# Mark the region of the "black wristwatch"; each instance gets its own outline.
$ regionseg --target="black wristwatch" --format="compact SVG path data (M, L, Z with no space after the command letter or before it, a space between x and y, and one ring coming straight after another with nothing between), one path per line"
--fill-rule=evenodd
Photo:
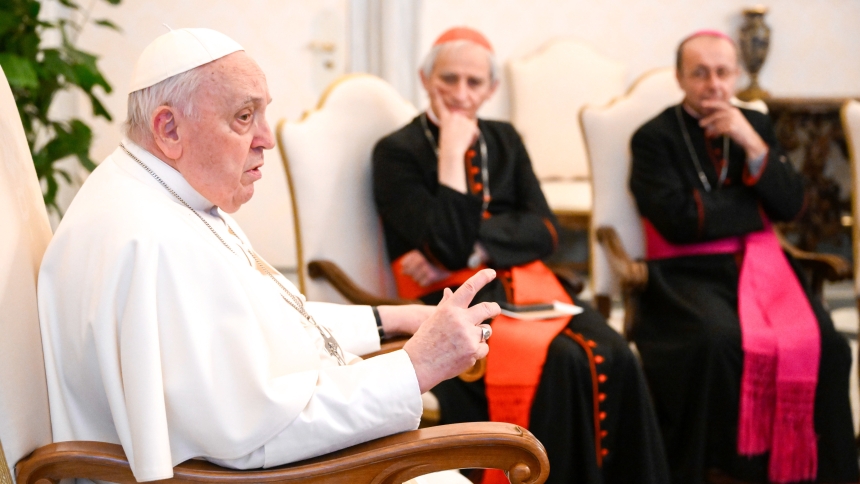
M380 315L377 306L371 306L372 311L375 318L377 327L378 333L380 340L384 339L385 335Z

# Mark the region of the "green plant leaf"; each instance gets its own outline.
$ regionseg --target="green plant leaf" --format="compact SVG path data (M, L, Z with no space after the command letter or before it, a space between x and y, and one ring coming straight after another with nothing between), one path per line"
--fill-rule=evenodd
M41 8L40 2L33 0L27 1L27 12L31 18L37 18Z
M55 77L58 75L63 77L66 82L77 85L78 81L74 69L60 57L60 52L55 49L48 49L43 51L44 55L42 62L42 64L45 70L45 77Z
M79 9L79 4L78 6L76 2L69 0L59 0L59 3L69 8L74 9Z
M107 19L99 19L94 21L95 24L98 25L108 28L109 28L118 32L122 32L122 29L111 21Z
M20 23L20 19L17 18L17 16L7 11L0 11L0 36L5 34L14 28Z
M53 176L49 176L45 178L46 184L46 189L43 197L47 200L46 205L52 207L59 212L59 207L56 201L56 197L58 190L58 184L56 180Z
M56 170L55 173L60 175L66 182L70 184L72 183L72 179L68 172L64 170Z
M97 97L93 93L88 93L89 98L91 102L93 111L93 115L103 117L109 121L114 120L110 114Z
M16 88L38 88L38 77L31 61L17 55L5 53L0 55L0 64L11 87Z

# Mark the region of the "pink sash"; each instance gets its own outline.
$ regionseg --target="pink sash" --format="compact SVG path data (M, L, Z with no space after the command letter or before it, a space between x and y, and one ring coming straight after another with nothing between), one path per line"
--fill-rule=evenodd
M744 252L738 287L738 308L741 327L744 358L739 415L738 450L740 455L750 456L770 451L769 480L780 483L815 479L817 473L817 446L813 417L820 356L820 336L816 319L806 295L785 256L770 223L766 221L764 230L745 235L696 244L673 245L664 239L647 219L643 219L648 260L685 256Z

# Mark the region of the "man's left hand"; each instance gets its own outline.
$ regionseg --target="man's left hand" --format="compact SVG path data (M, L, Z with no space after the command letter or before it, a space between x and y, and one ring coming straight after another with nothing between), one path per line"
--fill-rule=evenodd
M704 129L707 136L714 137L726 135L745 149L748 160L755 159L767 153L768 147L739 109L727 101L717 100L706 100L702 102L702 107L712 112L699 120L699 125Z

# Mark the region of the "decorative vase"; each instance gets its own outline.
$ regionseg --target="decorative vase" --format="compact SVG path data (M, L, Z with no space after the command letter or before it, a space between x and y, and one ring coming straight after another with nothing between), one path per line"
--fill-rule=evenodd
M743 10L745 21L740 30L740 51L742 59L750 78L750 83L748 87L737 94L738 98L745 101L768 98L770 94L758 85L758 74L766 58L769 48L771 28L764 21L764 16L767 12L767 6L757 6Z

